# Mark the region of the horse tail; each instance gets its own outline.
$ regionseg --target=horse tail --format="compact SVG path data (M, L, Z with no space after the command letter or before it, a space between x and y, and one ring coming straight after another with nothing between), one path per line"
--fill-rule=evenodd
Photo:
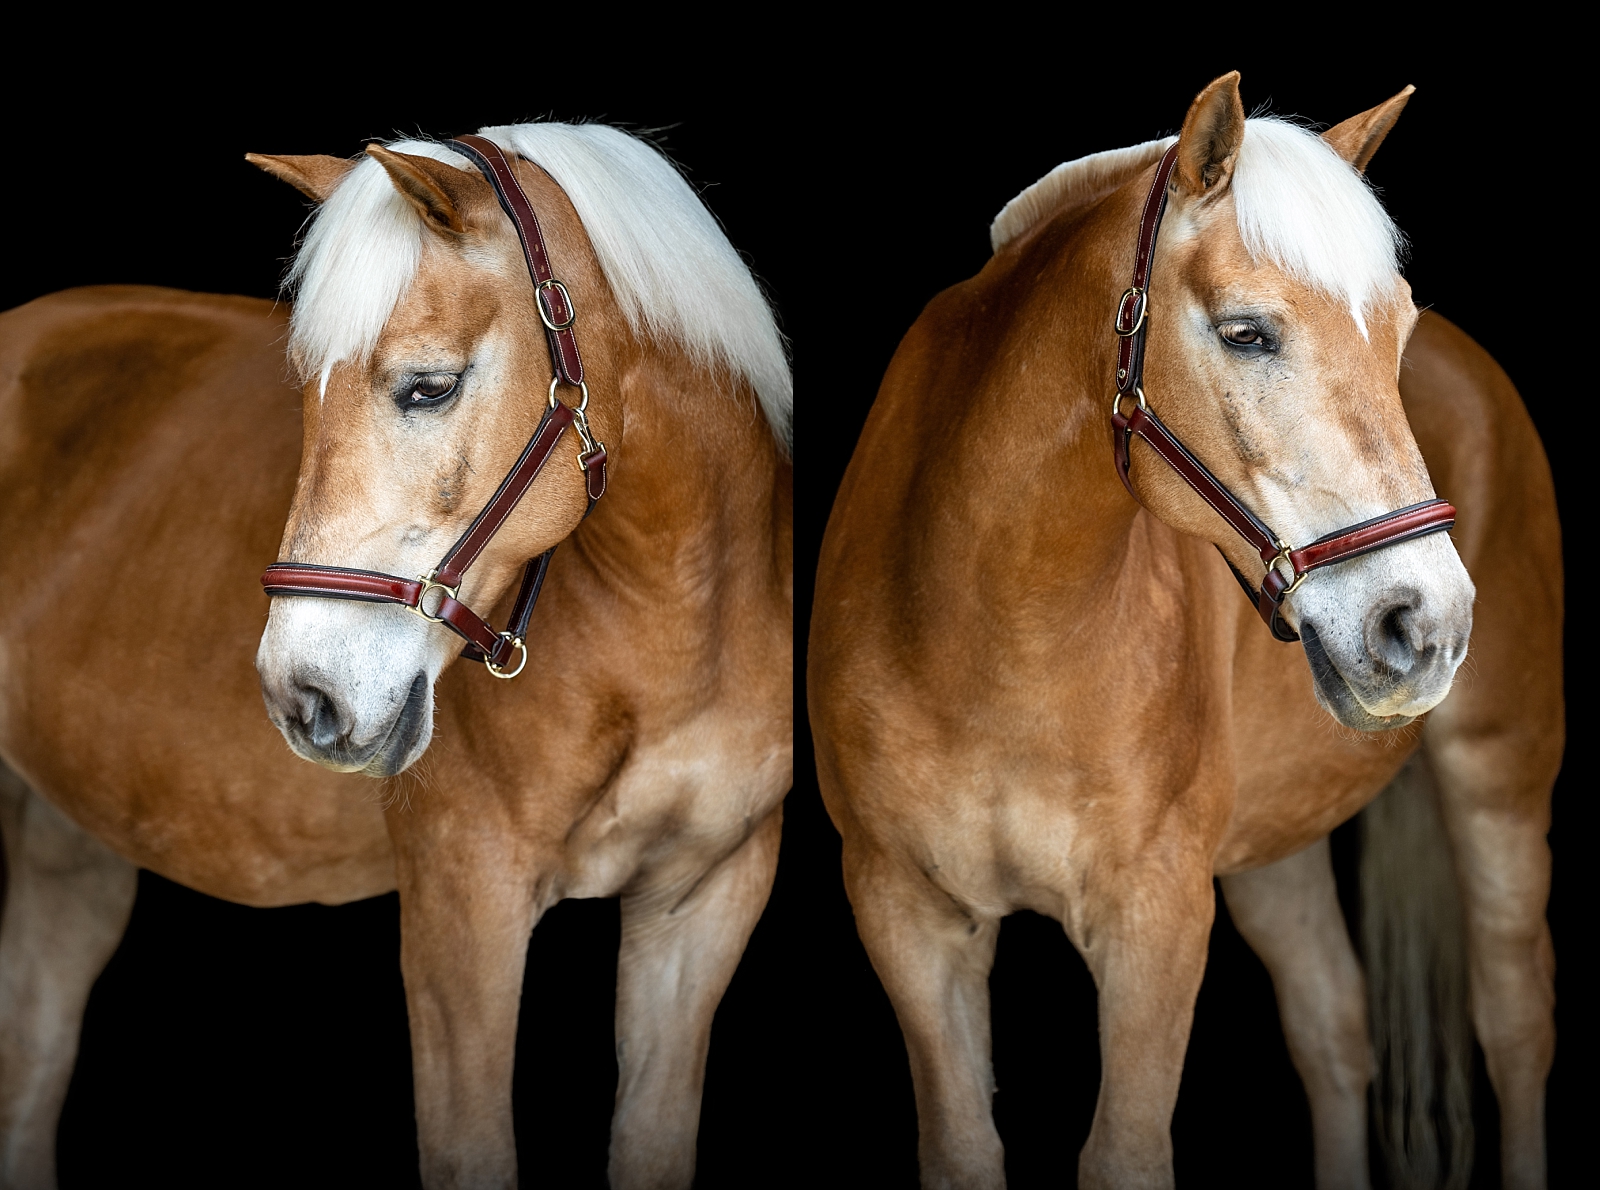
M1460 1190L1468 1185L1473 1160L1472 1081L1472 1034L1467 1000L1468 980L1465 934L1459 890L1432 770L1420 748L1361 817L1360 901L1362 950L1367 974L1369 1014L1374 1055L1373 1122L1393 1190Z

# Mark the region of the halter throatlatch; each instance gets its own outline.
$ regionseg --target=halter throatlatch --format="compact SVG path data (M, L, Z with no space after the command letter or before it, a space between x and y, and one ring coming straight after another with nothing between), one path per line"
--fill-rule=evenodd
M1443 498L1424 501L1336 531L1299 548L1291 548L1201 463L1150 408L1141 384L1149 310L1148 287L1156 238L1167 202L1169 180L1177 159L1178 145L1172 145L1160 161L1142 212L1132 283L1119 300L1113 327L1119 338L1116 391L1111 412L1116 470L1123 484L1137 501L1129 475L1131 437L1136 433L1257 552L1267 571L1259 591L1229 562L1236 578L1278 640L1288 642L1299 640L1298 634L1280 617L1283 599L1296 590L1312 570L1453 527L1457 510ZM1130 414L1121 412L1126 400L1134 402Z
M261 580L268 596L318 597L398 604L432 623L444 625L467 641L461 656L483 661L493 676L512 679L527 663L526 632L555 547L528 562L507 630L498 632L457 598L462 578L532 485L570 426L581 440L578 463L585 476L589 511L606 491L606 449L592 437L587 417L588 394L574 329L576 313L566 286L554 276L536 215L501 148L485 138L469 134L444 144L472 160L488 181L517 232L535 289L535 304L549 344L553 372L544 413L522 453L487 504L431 572L412 580L377 572L314 564L276 563L268 566ZM563 385L577 390L581 398L571 406L557 400L557 389Z

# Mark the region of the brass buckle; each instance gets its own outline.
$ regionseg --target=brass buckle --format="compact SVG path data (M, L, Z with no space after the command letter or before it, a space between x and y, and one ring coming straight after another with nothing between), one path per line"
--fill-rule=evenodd
M1269 570L1276 568L1280 561L1287 566L1292 581L1284 588L1279 597L1279 602L1297 590L1311 571L1297 572L1290 557L1291 547L1280 539L1275 542L1278 552L1267 566Z
M423 606L431 589L439 589L452 599L458 599L459 583L453 588L433 580L437 571L431 571L427 574L419 577L423 585L415 605L405 605L408 611L431 623L440 624L445 622L441 617L428 613ZM443 598L438 605L442 608Z
M574 415L574 426L582 445L578 457L578 465L581 471L587 473L589 460L604 451L604 445L595 440L587 420L586 411L589 395L586 383L581 381L578 386L580 390L581 401L572 411ZM548 396L549 405L552 410L557 406L556 390L561 382L559 374L552 378Z
M521 656L516 668L509 672L495 665L490 657L485 657L484 663L489 672L493 677L505 680L509 680L517 676L521 673L527 662L527 649L524 641L520 638L511 636L509 632L501 632L499 637L510 642L514 648L520 652Z
M574 305L567 289L561 281L553 278L540 282L536 287L536 304L541 320L547 329L557 332L569 329L575 324L576 314ZM558 289L569 313L565 322L554 322L547 311L545 300L545 290Z
M1119 337L1126 338L1131 337L1137 333L1145 323L1148 311L1148 292L1136 285L1124 291L1118 302L1113 324L1114 331ZM1123 310L1130 296L1135 298L1135 309L1137 316L1131 329L1122 330Z

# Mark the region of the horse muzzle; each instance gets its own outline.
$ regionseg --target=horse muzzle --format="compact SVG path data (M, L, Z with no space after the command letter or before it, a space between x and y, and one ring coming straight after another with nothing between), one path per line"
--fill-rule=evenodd
M1384 586L1352 613L1342 613L1335 600L1309 600L1301 610L1299 630L1319 703L1344 726L1363 731L1384 731L1403 727L1433 708L1450 692L1456 672L1466 655L1471 628L1472 587L1462 568L1459 577L1464 592L1447 582L1433 591L1419 584L1402 582Z

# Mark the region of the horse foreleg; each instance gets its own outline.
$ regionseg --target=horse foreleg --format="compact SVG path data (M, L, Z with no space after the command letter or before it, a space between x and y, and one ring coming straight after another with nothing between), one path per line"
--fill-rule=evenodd
M1545 913L1550 887L1551 857L1548 845L1550 774L1528 761L1512 733L1475 739L1429 723L1427 754L1440 790L1440 804L1462 892L1467 938L1471 1015L1500 1108L1502 1184L1510 1190L1539 1190L1546 1185L1544 1118L1545 1085L1554 1056L1554 952Z
M1136 870L1122 869L1109 904L1084 906L1074 938L1097 981L1103 1074L1093 1124L1079 1161L1079 1185L1082 1190L1101 1188L1164 1190L1174 1185L1171 1128L1198 991L1203 977L1215 904L1209 870L1185 857L1170 865L1155 857Z
M0 764L0 827L4 836L7 879L3 918L0 922L0 1186L12 1190L48 1190L56 1185L55 1151L57 1126L78 1050L82 1017L92 985L117 947L129 919L138 881L135 867L83 831Z
M532 862L512 843L512 830L456 829L411 834L413 812L390 810L391 833L397 840L397 874L401 897L402 963L411 1035L420 1166L423 1184L430 1189L515 1190L517 1167L512 1110L512 1080L520 998L528 944L536 916Z
M922 1185L929 1190L997 1190L1005 1185L1003 1148L991 1114L994 1085L991 1054L989 980L999 929L998 918L975 915L920 873L877 853L861 854L846 838L845 880L861 940L893 1005L906 1042L918 1112L918 1151Z
M1317 1190L1367 1190L1370 1184L1366 1134L1367 1088L1372 1076L1363 977L1338 901L1326 836L1295 855L1257 870L1224 877L1220 882L1236 927L1266 966L1272 978L1290 1054L1305 1087L1312 1115Z
M693 1183L702 1092L713 1017L770 894L777 865L782 807L773 811L733 853L687 885L681 880L661 888L645 887L623 896L616 1011L616 1042L619 1078L611 1140L609 1178L613 1190L685 1188Z

